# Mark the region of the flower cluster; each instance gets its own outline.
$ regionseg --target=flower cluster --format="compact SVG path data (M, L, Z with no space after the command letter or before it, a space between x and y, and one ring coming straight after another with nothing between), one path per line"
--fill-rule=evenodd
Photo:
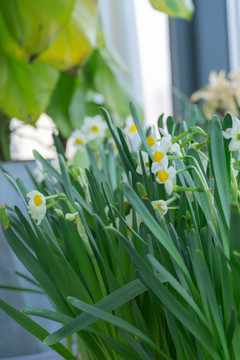
M104 138L107 129L107 125L100 115L98 115L94 117L85 117L84 121L80 129L76 129L72 134L71 136L73 137L74 141L74 145L77 149L79 152L85 151L85 145L89 142L97 139Z
M226 72L223 70L218 73L216 71L212 71L209 76L209 84L205 87L197 91L192 94L191 99L194 103L195 102L203 98L204 102L204 108L203 108L205 116L209 119L213 116L216 112L224 116L226 112L230 112L234 116L238 115L239 111L240 97L240 72L233 72L228 74L228 77L226 77Z
M164 184L167 194L170 195L173 190L173 186L176 182L176 168L172 165L169 166L169 161L168 154L174 154L181 156L180 146L177 142L173 144L171 135L161 128L160 131L163 136L158 141L155 136L148 136L147 139L148 145L150 146L153 158L151 169L149 167L149 155L145 152L141 152L141 154L147 173L152 172L156 177L156 181L160 184ZM143 173L141 164L140 157L139 157L136 171L140 174Z

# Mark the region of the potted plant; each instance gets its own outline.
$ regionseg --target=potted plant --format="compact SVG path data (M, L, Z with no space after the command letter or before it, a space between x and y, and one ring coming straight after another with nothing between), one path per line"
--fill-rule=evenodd
M131 149L131 137L114 126L105 110L101 110L118 150L116 155L113 150L113 144L107 142L95 149L87 148L91 165L84 175L81 169L67 163L63 155L59 154L60 172L56 170L36 152L35 156L45 169L46 181L30 190L20 178L14 183L26 203L29 214L28 219L16 206L15 211L6 211L5 205L1 209L1 222L8 243L55 305L56 311L39 308L23 308L21 314L1 300L0 307L27 329L67 359L76 358L80 353L83 359L175 359L238 359L238 345L239 318L237 310L239 272L238 225L239 221L238 156L239 143L237 129L240 121L226 114L222 127L219 120L215 115L209 124L207 133L197 126L188 127L185 122L174 123L171 117L167 119L167 131L163 127L163 117L158 122L159 136L150 129L143 130L136 108L131 103L131 112L141 143L138 151ZM27 315L42 317L63 325L50 336L34 321L29 319ZM72 349L71 336L76 336L77 353ZM67 350L58 342L67 338Z

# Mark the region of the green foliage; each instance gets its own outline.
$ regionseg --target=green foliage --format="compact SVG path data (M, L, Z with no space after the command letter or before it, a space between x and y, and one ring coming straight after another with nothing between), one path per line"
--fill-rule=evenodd
M169 16L183 18L189 20L193 17L192 16L194 10L194 6L192 0L150 0L150 2L154 8L160 11L167 13Z
M239 354L239 324L238 304L240 283L240 251L238 243L239 223L239 193L236 172L238 165L238 160L231 164L231 155L223 137L220 123L217 117L212 118L207 134L198 127L193 126L178 134L172 118L168 118L167 125L173 136L171 140L167 134L169 147L166 151L169 165L176 167L176 178L173 188L173 194L169 194L164 184L157 181L158 175L153 173L151 164L156 160L156 148L152 148L139 119L135 106L131 102L131 110L141 140L140 149L147 149L147 157L140 151L141 170L137 161L138 154L131 150L131 143L112 123L106 110L101 109L118 149L118 155L113 154L111 146L95 149L87 148L90 165L84 177L81 169L67 163L63 156L59 155L61 174L57 171L35 151L35 158L42 163L46 172L45 179L41 184L36 184L38 192L45 195L47 203L47 214L39 226L30 218L25 217L17 207L14 212L6 211L5 205L1 209L1 223L8 243L41 288L51 299L56 308L56 312L37 308L24 308L21 314L0 301L0 307L36 336L33 323L25 322L26 314L43 317L62 324L61 328L52 334L40 337L46 345L52 346L63 339L77 334L79 349L83 359L123 359L128 355L130 359L181 359L236 360ZM21 180L15 180L7 176L23 199L28 201L26 195L29 190ZM167 214L154 204L160 200L167 206ZM228 114L223 122L225 130L233 124ZM201 144L195 141L203 137L207 138L208 152L205 139ZM162 146L164 140L154 140ZM203 158L208 163L203 166ZM13 287L8 290L20 290Z

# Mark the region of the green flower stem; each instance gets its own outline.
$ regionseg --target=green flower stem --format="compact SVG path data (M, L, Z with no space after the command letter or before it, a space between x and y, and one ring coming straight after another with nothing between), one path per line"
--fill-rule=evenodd
M59 194L49 195L51 196L46 196L45 199L48 200L58 198L60 202L60 200L65 200L68 206L71 213L75 213L75 210L67 198L67 196L63 193L57 193ZM53 202L52 204L54 204Z
M93 251L87 235L79 214L76 216L76 220L77 228L78 232L83 241L89 255L92 262L93 266L102 294L103 298L104 297L108 296L105 286L103 278L97 261L95 255ZM110 330L112 334L110 335L114 338L116 338L116 332L114 326L110 325ZM103 324L106 330L108 333L108 329L107 324ZM75 203L77 207L81 206L77 203Z
M169 199L165 201L167 205L175 201L175 200L180 198L180 195L176 194L176 195Z
M209 162L209 160L207 156L200 150L197 150L200 155L207 161Z
M190 128L186 131L173 139L172 140L172 144L176 143L177 142L181 139L188 135L189 134L194 133L192 132L197 132L199 136L200 134L203 135L207 136L207 135L201 128L197 126L194 126Z
M59 200L56 201L51 203L50 203L46 205L46 209L48 209L56 205L61 201Z
M177 186L179 185L174 185L174 191L179 191L177 192L182 191L191 191L204 192L204 189L200 188L185 187Z
M189 165L184 168L177 170L176 174L177 173L178 174L182 172L187 171L190 169L194 170L199 178L199 179L201 182L203 186L203 189L199 190L202 191L208 191L208 187L206 188L205 182L203 180L200 173L199 172L197 168L193 165Z
M168 210L175 210L180 208L177 206L175 207L168 207Z
M233 203L238 203L238 186L237 181L233 173L233 171L231 168L231 177L232 191L232 195Z
M209 189L208 185L200 167L197 161L193 156L188 156L188 155L183 157L173 156L168 156L168 159L171 160L187 160L185 159L191 160L194 162L195 166L190 165L196 172L206 192L207 193ZM181 169L176 172L178 173L184 171L188 169L189 169L189 166L188 166L184 168L185 170Z
M77 229L80 236L83 240L85 246L91 259L101 290L104 298L107 294L105 286L101 273L100 269L96 260L96 259L95 255L93 251L87 235L83 224L81 220L79 213L76 217L76 219ZM77 203L75 203L77 207L80 207L81 206Z
M183 142L180 144L180 148L184 147L197 136L200 135L202 135L202 132L198 131L193 134Z

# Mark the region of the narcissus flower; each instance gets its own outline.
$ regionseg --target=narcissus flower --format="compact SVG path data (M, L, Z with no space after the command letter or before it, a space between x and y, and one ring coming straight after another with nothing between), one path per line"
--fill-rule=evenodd
M167 144L168 142L168 152L172 153L175 152L178 156L182 156L182 155L179 144L177 143L172 144L172 136L162 128L160 128L160 131L163 136L161 140L161 144L163 142Z
M165 168L164 166L160 165L159 166L156 179L158 183L163 184L164 184L166 192L170 195L172 193L173 189L173 184L175 183L176 171L174 167L172 166L168 167L170 168Z
M232 139L229 144L229 151L236 151L240 152L240 120L235 117L232 122L232 128L229 128L225 130L227 131L222 131L224 138L229 139L231 138Z
M82 133L86 136L88 141L95 140L93 139L99 138L103 138L107 129L107 125L100 115L96 115L95 117L85 117L84 122L81 128Z
M73 139L73 143L74 147L75 147L81 152L85 150L86 136L83 132L78 129L71 134L71 136Z
M28 208L28 211L32 218L37 221L37 225L41 225L40 224L44 217L46 213L46 201L44 195L39 192L35 190L33 190L26 194L26 196L31 200L29 200L27 208Z
M123 133L126 135L128 135L131 139L136 133L137 135L137 128L133 120L132 116L128 116L126 119L125 125L123 129Z
M166 154L168 150L169 146L169 145L168 141L161 141L160 146L158 146L154 147L153 155L152 172L155 173L158 171L160 165L164 167L167 167L168 165L168 158Z
M154 209L159 210L163 216L164 215L167 213L168 209L167 203L163 200L155 200L157 201L152 201L151 203Z

